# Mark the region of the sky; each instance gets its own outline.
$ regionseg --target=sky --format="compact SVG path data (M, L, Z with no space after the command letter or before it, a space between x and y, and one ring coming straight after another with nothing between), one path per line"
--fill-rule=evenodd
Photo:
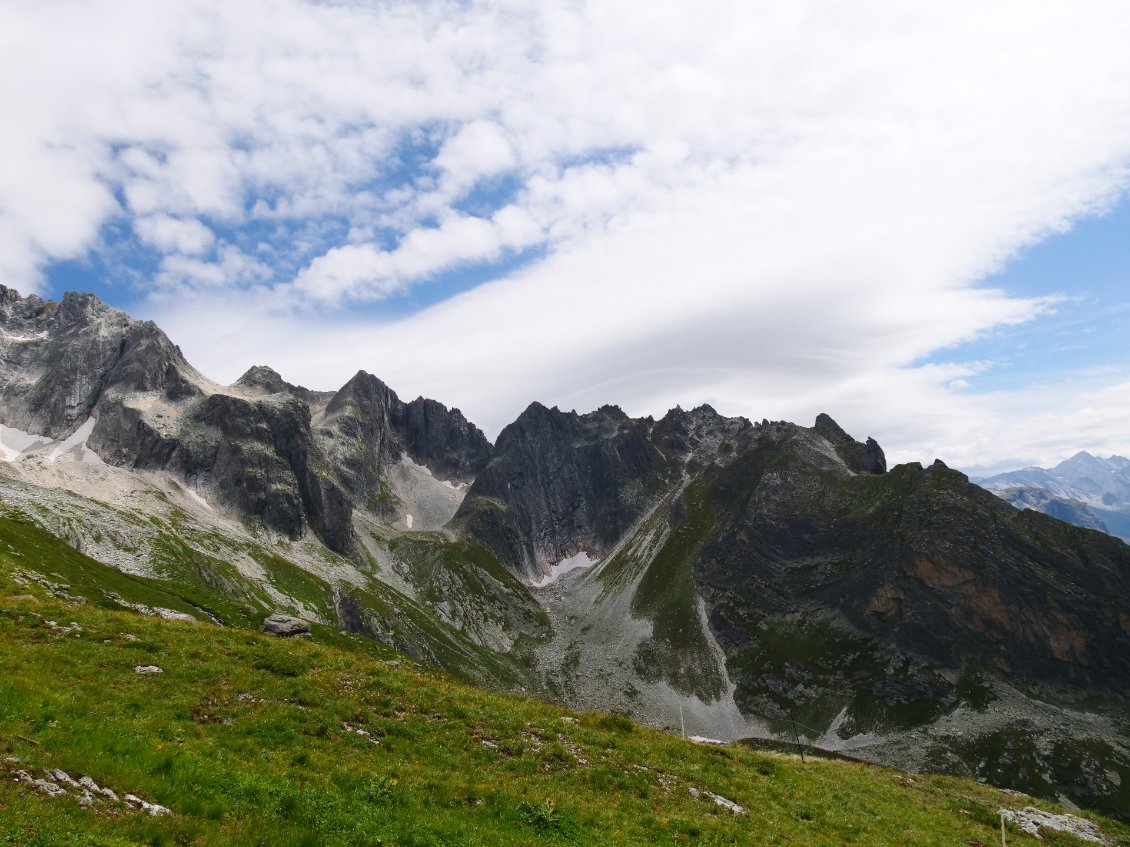
M45 297L86 289L134 315L157 321L204 374L228 384L253 364L269 364L291 382L332 390L363 368L409 399L422 394L459 408L492 438L533 400L583 412L611 402L638 416L709 403L723 413L808 423L825 410L857 437L877 437L891 462L940 459L973 474L1059 461L1079 450L1130 455L1130 14L1123 0L983 0L928 4L891 0L691 2L341 2L170 0L0 1L0 283Z

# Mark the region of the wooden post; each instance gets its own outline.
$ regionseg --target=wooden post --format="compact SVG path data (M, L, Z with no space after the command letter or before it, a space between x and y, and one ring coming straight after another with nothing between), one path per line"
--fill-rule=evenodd
M1002 809L1000 814L1001 824L1001 843L1002 847L1007 847L1006 837L1005 822L1005 815Z

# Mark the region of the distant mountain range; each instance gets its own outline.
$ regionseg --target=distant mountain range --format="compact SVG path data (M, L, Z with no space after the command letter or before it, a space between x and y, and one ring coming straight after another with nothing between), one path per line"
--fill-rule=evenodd
M1106 532L1130 543L1130 459L1115 455L1103 459L1082 451L1051 468L1030 467L976 480L978 484L1020 508L1036 510L1072 524Z
M1130 692L1130 546L1103 534L1009 505L942 463L888 466L875 440L857 441L825 414L810 426L723 416L708 406L637 419L610 405L583 415L534 402L491 443L459 411L422 397L408 402L364 370L335 392L308 391L262 365L225 387L196 372L156 324L136 321L90 295L69 293L58 303L0 288L0 516L42 527L88 555L177 598L176 612L218 625L256 627L275 612L302 618L319 631L372 638L480 685L518 690L578 708L619 709L656 726L717 739L803 735L821 746L901 767L957 773L1130 817L1130 734L1124 705ZM1126 503L1125 460L1071 459L1072 487L1110 511ZM62 583L51 562L28 559L19 578ZM122 590L106 584L102 599L114 603Z

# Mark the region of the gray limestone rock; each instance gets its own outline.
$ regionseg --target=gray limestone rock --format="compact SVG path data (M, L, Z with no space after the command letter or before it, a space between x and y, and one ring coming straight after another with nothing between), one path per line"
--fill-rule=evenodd
M583 550L597 555L609 549L640 516L677 467L677 461L656 449L650 437L651 419L633 419L612 405L582 416L533 403L499 435L495 447L495 458L474 481L452 523L465 529L520 575L537 576L543 569Z
M384 382L360 370L329 401L314 429L318 443L328 459L336 482L357 501L380 514L387 506L387 492L382 486L386 467L404 455L425 466L438 478L462 482L472 481L492 457L491 446L479 429L467 421L457 409L449 409L436 401L419 398L405 405Z
M20 295L0 285L0 423L57 441L70 435L89 419L95 419L86 446L109 464L122 467L171 472L226 511L294 540L311 531L327 546L344 556L353 552L352 519L355 507L383 514L392 510L385 480L388 466L405 454L440 477L468 483L490 459L492 449L481 432L456 411L423 397L406 404L378 379L361 371L337 393L317 392L286 383L274 370L254 366L229 390L208 381L185 361L180 351L152 322L137 322L92 295L68 293L57 303Z
M327 401L332 397L334 392L325 392L313 390L286 382L279 373L267 366L256 365L248 369L233 385L237 387L265 394L289 394L312 406Z
M310 633L310 626L307 621L278 613L267 616L260 627L263 632L282 637L288 637Z

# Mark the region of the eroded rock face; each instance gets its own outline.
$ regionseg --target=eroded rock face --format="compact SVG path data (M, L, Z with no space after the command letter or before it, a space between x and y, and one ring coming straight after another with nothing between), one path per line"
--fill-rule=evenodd
M480 430L468 422L457 409L450 409L435 401L421 398L405 404L384 382L361 370L329 400L316 425L317 438L337 478L345 491L368 494L367 507L379 513L387 503L387 489L382 491L384 468L405 454L441 479L469 483L491 459L492 448Z
M392 423L402 442L405 450L417 463L425 465L440 479L471 482L492 458L493 449L480 430L466 419L458 409L450 409L435 400L419 398L395 408Z
M1126 693L1130 679L1130 549L1107 537L1011 507L942 464L898 466L888 473L879 445L854 440L825 414L810 428L782 422L725 420L708 408L673 411L658 422L631 419L613 407L582 416L534 405L498 437L495 458L476 481L454 521L523 577L538 575L538 568L582 550L604 560L576 584L602 614L612 607L646 626L649 634L617 659L646 683L659 681L705 700L722 696L731 681L737 706L750 718L793 715L841 738L877 737L929 728L961 709L982 710L996 699L994 684L1047 687L1056 691ZM579 644L579 652L606 653L619 635L604 645ZM582 605L569 612L580 619L594 609ZM553 603L570 602L563 586ZM571 637L584 642L583 626Z
M808 631L815 641L862 636L880 666L887 657L902 656L912 666L954 676L976 662L1016 677L1072 685L1130 687L1130 645L1117 613L1130 603L1130 549L1112 539L1028 512L1020 513L938 462L930 468L905 464L882 476L835 474L798 439L788 444L753 444L730 464L708 473L716 526L710 541L695 557L695 575L712 608L712 622L734 664L752 661L775 630ZM930 689L936 674L908 670L904 677ZM762 680L748 692L750 705L770 695ZM792 675L823 672L808 660L793 664ZM811 692L820 685L809 679Z
M256 365L250 368L235 382L234 387L265 394L290 394L310 405L326 402L333 396L333 392L316 391L286 382L279 373L267 366Z
M607 406L585 416L533 404L497 437L494 460L477 477L454 520L521 575L536 576L546 567L584 550L597 554L606 551L632 526L675 470L674 460L656 449L650 436L651 419L633 420L616 407Z
M21 299L17 293L0 285L0 404L8 425L60 440L93 414L97 404L110 393L157 392L172 400L186 399L199 393L191 379L194 374L181 357L179 351L152 322L137 322L89 294L67 293L61 302L44 301L34 296Z

